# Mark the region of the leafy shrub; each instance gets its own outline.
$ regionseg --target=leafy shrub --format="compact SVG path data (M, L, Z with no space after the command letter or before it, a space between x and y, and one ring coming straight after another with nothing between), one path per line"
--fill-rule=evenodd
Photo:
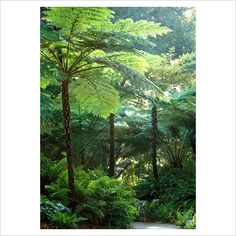
M158 218L157 220L161 222L168 223L173 223L175 219L175 208L171 205L167 203L166 204L162 204L158 209L158 213L157 218Z
M157 221L161 222L170 223L174 222L175 214L175 209L169 204L161 204L158 199L157 201L156 199L149 202L150 201L141 201L138 208L138 220L150 222L154 222Z
M56 226L56 228L66 229L67 228L76 228L77 226L78 221L79 221L75 214L71 215L67 214L69 213L55 212L57 213L53 214L51 222L52 221Z
M143 200L151 200L157 198L159 193L158 188L158 184L155 178L148 176L150 177L148 177L144 179L140 179L136 187L135 188L136 195L138 199Z
M176 214L176 224L182 228L191 229L195 229L196 227L196 216L193 210L191 209L183 212L181 212L177 211Z
M160 185L158 188L157 182L151 177L144 179L140 180L138 184L135 189L137 197L142 200L147 200L145 201L140 201L138 205L138 215L137 219L140 220L152 222L155 221L173 223L177 221L180 225L182 217L184 224L182 227L191 228L195 228L195 218L189 214L194 214L195 210L195 164L192 160L184 163L183 168L178 168L164 167L160 168L159 174L160 178ZM177 212L179 212L177 217Z
M189 208L195 209L195 197L196 187L195 178L195 168L192 166L187 165L184 169L166 167L161 169L160 178L160 200L164 202L170 203L172 205L177 209L184 210L191 209Z
M104 176L96 180L90 182L88 186L89 193L89 197L98 201L99 207L104 211L103 217L100 217L100 223L105 224L109 228L128 228L133 221L136 215L136 200L134 197L135 193L131 189L126 187L118 180L109 178L108 176Z
M51 160L47 157L43 155L41 155L41 162L40 160L41 170L40 180L41 190L41 194L48 195L48 190L47 192L46 186L50 184L57 179L58 176L62 171L66 170L67 166L66 158L64 158L59 161L53 161Z
M159 203L158 200L154 200L152 201L139 201L138 206L138 213L137 220L141 221L150 222L155 222L157 219Z
M88 191L87 187L88 185L91 181L96 179L105 175L105 173L104 172L100 170L96 170L87 172L81 168L77 168L74 170L75 180L75 188L78 199L77 200L78 202L82 202L86 200L85 199L88 193L86 192ZM46 186L47 191L48 191L51 198L53 199L60 200L64 205L69 206L70 200L69 196L68 181L68 174L67 170L65 170L60 173L55 181L49 185Z
M72 214L71 210L62 204L58 201L53 200L49 200L47 197L42 195L41 198L40 213L41 211L41 222L48 222L52 223L55 228L75 228L77 227L79 222L86 220L88 219L86 218Z
M154 178L150 177L145 178L140 180L135 188L137 198L141 200L146 200L159 199L161 203L167 203L173 206L173 207L182 211L190 208L195 209L195 189L196 191L195 182L195 163L188 163L183 166L183 169L178 168L164 167L160 168L159 177L160 175L160 187Z
M52 222L53 217L56 213L60 212L61 213L70 213L70 209L66 207L58 201L53 201L49 200L46 196L42 195L41 196L40 209L41 221L47 221Z
M106 228L128 228L135 218L136 212L136 205L135 192L131 189L122 184L119 180L110 178L103 172L99 170L87 172L79 168L75 168L75 185L76 193L78 197L77 202L77 206L75 212L78 216L83 217L87 219L87 223L103 225ZM61 201L64 205L69 206L68 176L67 171L63 171L58 177L56 181L46 187L52 199Z
M41 167L41 177L48 180L50 182L52 182L56 180L59 174L60 173L65 170L66 170L67 166L67 163L66 158L64 158L59 161L53 161L51 160L47 157L43 155L41 155L40 163Z
M70 200L69 196L68 181L68 177L67 170L66 170L62 172L61 173L58 177L55 182L51 183L51 184L46 186L46 190L47 190L49 194L51 199L57 200L61 201L63 205L69 206Z

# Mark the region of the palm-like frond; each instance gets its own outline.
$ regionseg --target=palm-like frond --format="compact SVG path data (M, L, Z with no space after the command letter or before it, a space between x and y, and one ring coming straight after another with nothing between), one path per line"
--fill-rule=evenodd
M95 115L100 116L105 118L109 116L110 113L115 113L119 106L119 95L117 91L111 84L106 76L99 76L99 70L90 71L83 73L79 79L72 82L70 87L71 97L83 108L88 112L90 112Z
M162 90L154 83L146 78L146 77L130 67L119 62L120 61L112 60L108 60L110 59L99 57L101 58L95 58L91 59L92 61L97 63L100 64L104 64L108 66L121 73L122 73L123 76L131 85L140 90L146 91L150 94L149 96L151 99L151 97L155 99L158 97L161 99L166 97L165 96Z

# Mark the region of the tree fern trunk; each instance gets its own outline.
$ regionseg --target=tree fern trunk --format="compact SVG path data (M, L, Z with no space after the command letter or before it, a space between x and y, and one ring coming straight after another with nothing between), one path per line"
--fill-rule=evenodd
M153 175L156 180L159 181L157 167L157 157L156 159L157 153L156 151L157 147L156 143L157 139L157 108L158 107L154 106L152 108L152 154L151 152L152 159Z
M112 177L115 175L115 149L114 132L114 121L115 115L111 113L109 117L110 133L110 150L109 167L109 176Z
M71 137L71 132L70 117L70 113L69 94L68 88L69 84L69 80L64 80L61 82L62 98L63 113L64 119L64 126L66 142L67 163L68 175L69 190L70 198L70 204L72 208L73 209L74 209L76 202L75 182L74 180L73 161L72 156Z

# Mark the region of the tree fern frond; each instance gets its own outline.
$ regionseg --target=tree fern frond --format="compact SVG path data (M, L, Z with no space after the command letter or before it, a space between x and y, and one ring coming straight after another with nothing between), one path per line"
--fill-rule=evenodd
M150 41L134 35L123 32L116 32L100 30L101 31L95 30L89 30L89 31L81 33L77 33L76 36L77 37L73 45L77 45L79 47L89 47L95 49L100 49L105 51L106 52L122 51L127 52L137 52L137 50L141 50L145 48L154 48L156 45Z
M108 53L104 56L109 60L114 60L119 62L130 67L135 69L136 70L140 73L143 74L148 71L149 67L149 65L147 61L146 61L144 57L137 55L133 53L121 52L116 52L112 53Z
M76 99L79 105L92 114L106 118L108 117L110 113L115 113L119 105L119 94L106 78L99 77L95 78L96 77L90 77L87 73L87 75L77 80L72 82L73 86L71 88L72 99Z
M97 58L91 59L95 62L99 64L104 64L123 74L123 77L128 80L129 83L136 88L143 91L144 93L146 89L146 95L150 97L154 98L154 101L157 98L161 99L165 99L165 96L163 92L156 84L149 80L144 76L130 67L119 62L120 61L110 60L106 58L103 58L99 57L101 58Z
M52 7L48 10L44 11L45 16L44 19L45 20L49 23L60 29L61 32L66 35L70 35L77 32L83 32L89 29L96 28L104 26L112 16L113 15L113 11L109 10L108 8L98 7Z
M113 24L112 31L115 32L123 32L127 33L131 35L140 37L144 39L146 39L150 36L151 37L161 36L162 35L172 31L167 27L161 26L161 24L144 20L136 21L138 22L133 22L133 20L129 18L130 19L122 19Z

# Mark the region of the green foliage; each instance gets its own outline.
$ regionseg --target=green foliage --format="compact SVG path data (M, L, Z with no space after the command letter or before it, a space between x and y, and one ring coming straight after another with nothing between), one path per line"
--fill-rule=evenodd
M61 202L67 206L69 206L70 199L69 196L69 191L67 182L63 181L68 178L67 175L66 171L65 170L55 182L49 185L46 185L46 190L49 192L51 200L52 199L57 199L61 201Z
M150 40L158 46L154 50L149 48L148 48L150 53L159 55L168 51L170 47L175 47L175 52L176 56L181 55L184 53L194 51L195 49L195 29L196 13L194 8L172 7L121 7L113 7L109 9L112 9L115 13L113 21L120 20L118 19L132 18L133 21L146 20L160 23L165 26L173 30L167 34L160 37L154 38Z
M98 7L53 7L48 10L44 12L45 16L44 19L61 30L63 34L68 34L72 33L83 32L89 29L94 28L102 27L103 25L107 23L108 19L112 17L113 12L110 10L106 8Z
M75 212L78 216L86 218L87 223L102 225L107 228L128 228L133 221L136 215L136 200L134 197L134 192L129 188L125 186L118 180L110 178L100 171L92 171L86 172L80 169L75 169L75 183L78 200L77 206ZM63 204L67 205L69 204L68 183L67 171L65 171L60 174L55 182L46 187L50 195L50 198L60 200Z
M134 194L129 188L125 188L118 180L112 179L106 176L104 176L96 180L90 182L88 186L88 199L85 204L78 205L77 210L78 213L88 218L91 223L100 224L104 225L109 228L128 228L133 221L136 213Z
M153 222L157 221L165 223L172 223L174 222L175 214L175 210L173 206L167 203L168 204L162 204L159 202L160 201L155 199L151 201L140 201L139 204L138 211L138 215L137 220L147 222Z
M131 19L130 18L126 19L118 20L115 24L114 22L113 31L116 32L120 32L120 31L128 33L134 36L136 36L146 39L149 37L156 37L157 35L162 36L160 35L166 34L171 31L169 28L163 26L159 26L162 25L159 23L149 22L145 20L142 20L135 22Z
M167 164L175 168L182 168L182 164L185 159L190 155L189 138L191 134L191 132L185 131L185 133L180 135L181 136L176 138L174 134L170 135L171 134L166 135L160 139L161 149L162 152L164 153L163 158Z
M176 222L176 220L181 220L177 216L177 212L189 212L183 215L184 223L192 217L190 212L195 213L195 203L196 199L195 192L195 165L194 161L190 161L184 162L183 169L177 168L167 167L163 167L159 169L160 182L160 186L157 186L155 180L151 178L141 179L136 187L136 193L138 198L145 201L140 201L138 209L138 220L167 222L170 223ZM189 226L190 228L194 221L189 221ZM188 218L186 221L186 216Z
M144 96L148 97L151 100L156 100L157 97L162 100L165 100L166 98L163 92L156 84L149 80L143 75L137 71L128 66L123 64L118 61L114 60L108 60L107 58L101 57L99 58L95 58L94 61L95 62L99 64L104 64L112 68L118 72L122 73L124 79L128 81L132 87L133 86L138 89L137 90L136 92L138 92L138 90L142 90ZM148 90L148 93L145 94L145 90Z
M47 157L43 155L41 155L41 163L40 161L41 169L41 177L48 179L51 182L55 181L60 173L65 170L66 170L67 166L66 158L64 158L59 161L53 161Z
M68 7L66 8L54 7L44 11L44 18L47 25L42 24L41 33L41 49L42 63L41 67L42 75L42 80L41 84L44 89L50 82L54 83L53 79L46 80L51 77L58 81L65 79L75 81L71 85L75 90L74 94L79 100L80 105L87 111L105 118L111 113L115 113L119 105L119 97L118 93L113 87L108 79L104 75L105 72L97 69L105 66L114 69L122 74L123 79L129 79L133 85L137 85L141 84L153 89L159 94L164 95L158 87L136 71L136 67L142 73L146 72L147 63L142 57L132 54L124 54L126 51L138 53L135 46L135 41L146 40L148 36L154 37L169 32L168 28L159 26L161 24L145 21L134 22L130 19L122 20L112 24L109 20L112 16L112 11L106 8L78 8ZM99 51L103 51L103 57L94 57ZM54 35L60 34L58 38ZM123 52L118 54L112 52ZM98 76L99 72L102 76ZM109 51L111 53L106 55ZM141 63L143 67L141 70Z
M153 199L157 198L159 193L158 188L158 184L155 178L151 177L148 177L144 179L140 179L138 183L135 188L136 194L139 199L145 200L149 199Z
M182 209L180 210L186 209L195 208L195 202L196 198L195 194L196 190L195 181L195 165L194 161L190 161L186 163L185 163L183 167L183 169L166 167L161 169L160 176L160 188L161 190L160 195L161 201L170 203L172 205L177 209Z
M195 53L190 53L184 54L175 59L174 54L175 51L174 48L170 48L166 54L157 55L145 54L145 58L148 62L150 66L149 70L146 74L147 78L153 81L159 85L159 87L167 93L170 98L174 92L178 94L179 90L186 89L189 87L194 86L195 82L195 64L196 62Z
M55 228L83 228L88 226L108 228L129 228L135 218L146 221L175 222L183 228L195 228L195 163L194 159L195 123L195 73L196 59L192 42L194 35L192 28L194 21L194 10L189 9L192 16L185 18L186 8L169 8L121 8L124 17L120 17L121 9L115 9L119 16L112 21L115 12L106 8L94 7L53 7L42 9L41 34L41 185L41 193L49 196L41 198L41 217ZM76 207L73 211L69 208L71 200L69 196L67 164L64 155L66 149L60 84L62 80L68 80L69 86L71 137L75 181ZM150 174L151 169L150 152L152 127L150 109L155 104L158 108L158 123L157 146L158 170L160 179L158 184ZM107 171L109 147L109 130L107 118L111 113L115 113L115 171L120 180L109 178L100 168ZM183 35L182 27L191 31ZM154 55L157 51L166 53ZM141 200L138 204L136 197ZM169 26L171 30L161 24ZM162 37L169 40L162 41ZM189 35L189 40L184 36Z
M176 224L182 228L189 229L195 229L196 227L196 216L193 210L192 209L185 211L181 212L177 211L176 214L176 219L177 217Z
M90 112L96 116L100 116L107 119L111 112L115 114L119 105L119 95L115 88L110 84L108 79L104 77L98 77L96 78L94 73L94 78L87 74L87 77L85 74L83 79L80 79L73 83L73 86L71 86L71 93L75 100L76 99L79 105L82 109L84 108L88 112Z
M52 221L56 226L56 228L63 229L73 228L77 228L78 219L75 214L71 215L68 215L70 214L60 212L56 212L52 217Z
M70 209L64 206L61 202L53 200L53 201L48 199L46 196L42 195L41 194L40 201L40 210L41 220L42 222L47 221L48 221L52 222L53 220L54 215L57 213L63 213L67 214L70 213Z
M175 219L174 215L175 211L174 207L170 204L167 203L165 204L160 205L158 209L157 220L161 222L168 223L173 223L174 221L174 217Z
M115 53L111 53L104 55L107 59L114 60L115 60L136 70L140 73L143 74L148 71L149 65L147 61L142 55L138 55L134 53L122 52L113 52Z
M138 214L137 219L138 221L151 222L155 222L157 219L158 210L159 204L157 200L155 200L150 202L148 201L139 201L138 206Z
M87 218L82 217L75 214L72 214L72 212L69 208L65 206L59 201L53 200L49 200L46 196L42 195L41 194L40 204L40 208L41 222L43 222L48 223L48 222L52 223L53 227L57 229L59 229L78 228L78 224L83 221L87 220Z

